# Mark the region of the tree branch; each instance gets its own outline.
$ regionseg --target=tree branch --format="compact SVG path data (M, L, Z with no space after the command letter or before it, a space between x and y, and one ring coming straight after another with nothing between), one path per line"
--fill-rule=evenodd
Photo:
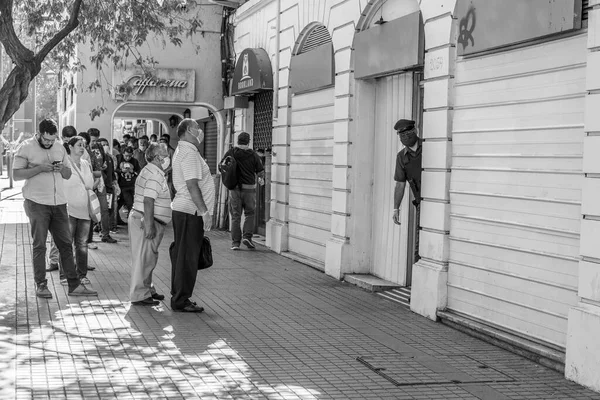
M19 39L14 29L14 24L12 8L13 8L13 0L0 0L0 39L5 49L7 54L16 65L24 65L29 63L33 60L34 56L33 52L26 47Z
M60 42L74 30L76 29L79 24L78 18L83 0L75 0L71 12L69 20L66 26L54 35L41 49L36 56L37 61L40 63L45 59L49 52L53 50Z

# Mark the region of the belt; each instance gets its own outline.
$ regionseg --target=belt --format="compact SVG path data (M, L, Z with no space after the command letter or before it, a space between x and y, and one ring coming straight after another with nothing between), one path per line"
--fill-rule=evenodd
M154 218L154 221L159 224L165 226L168 224L156 218ZM144 213L136 209L132 209L132 211L136 212L141 215L144 216Z

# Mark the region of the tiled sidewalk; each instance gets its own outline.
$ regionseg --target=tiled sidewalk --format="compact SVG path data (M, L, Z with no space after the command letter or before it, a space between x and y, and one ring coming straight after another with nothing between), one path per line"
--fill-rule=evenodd
M194 299L207 310L199 315L171 312L167 301L156 307L131 307L128 298L130 258L125 230L116 235L118 244L99 244L99 250L90 250L91 262L98 269L88 274L99 297L86 299L68 297L55 272L47 274L54 299L46 300L35 298L32 274L30 238L20 199L13 197L0 203L0 399L118 398L123 399L470 399L600 399L600 395L565 380L562 375L500 349L411 313L408 309L259 247L256 251L231 252L226 232L211 232L215 266L199 273ZM170 271L166 250L172 238L171 230L165 238L154 280L159 292L169 295Z

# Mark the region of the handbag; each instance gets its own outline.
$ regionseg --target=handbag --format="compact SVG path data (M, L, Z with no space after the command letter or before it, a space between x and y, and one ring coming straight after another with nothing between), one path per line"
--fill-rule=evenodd
M211 245L210 240L207 236L204 236L202 242L200 252L200 256L198 262L198 270L206 269L212 266L213 264L212 249ZM169 248L169 253L172 265L174 265L175 257L175 242L172 242Z
M99 199L93 190L86 189L88 196L88 207L89 215L91 219L94 223L99 223L101 220L101 211ZM82 177L77 167L74 164L74 169L78 175L85 189L85 182Z
M210 240L207 236L204 236L201 248L200 258L199 259L198 270L206 269L212 266L213 264L212 248Z
M101 212L100 203L98 198L96 194L91 190L87 190L88 194L88 205L89 213L91 220L95 223L99 223L101 220Z

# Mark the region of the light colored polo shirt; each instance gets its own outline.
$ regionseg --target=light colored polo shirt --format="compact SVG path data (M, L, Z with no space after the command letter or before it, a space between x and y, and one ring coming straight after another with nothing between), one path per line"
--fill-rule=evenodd
M175 151L172 162L173 179L173 183L176 193L171 206L174 211L182 212L194 215L194 214L201 215L192 199L187 187L186 181L192 179L199 179L198 184L204 201L210 213L213 213L215 201L215 186L214 181L208 166L194 145L185 141L179 141L178 147Z
M167 224L172 220L171 199L169 187L165 174L161 168L149 162L141 171L135 183L135 191L133 208L144 213L144 197L148 197L154 199L154 217L158 220Z
M24 198L39 204L48 205L59 205L66 204L67 200L64 189L64 180L62 176L59 172L42 172L26 180L22 193ZM65 149L61 143L56 141L50 149L44 149L37 140L36 136L26 140L18 147L14 158L13 169L21 169L32 168L33 166L55 161L62 161L65 166L71 168L71 163Z

